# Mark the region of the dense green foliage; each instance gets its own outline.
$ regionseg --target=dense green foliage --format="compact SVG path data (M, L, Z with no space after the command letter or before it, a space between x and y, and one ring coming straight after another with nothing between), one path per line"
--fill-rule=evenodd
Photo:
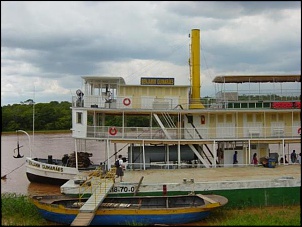
M1 107L2 115L2 132L7 132L11 131L22 130L31 131L33 128L33 109L34 111L34 129L38 131L41 130L69 130L72 126L71 103L66 101L60 103L56 101L53 101L49 103L39 103L34 105L22 104L15 104Z
M134 115L136 116L126 116L127 120L126 119L127 125L127 127L149 127L151 123L150 122L150 116L138 115ZM105 126L113 126L122 127L123 116L115 116L107 115L105 121ZM153 127L158 127L158 125L156 121L153 121L152 124ZM160 119L163 117L159 117Z
M17 130L33 131L33 110L34 112L34 131L39 131L70 130L72 126L72 116L71 103L66 101L61 103L53 101L49 103L39 103L34 105L30 104L17 104L9 105L1 107L2 111L2 132L14 132ZM135 116L127 116L127 127L149 127L150 123L154 127L158 126L156 121L150 122L150 116L137 115ZM121 115L107 115L105 119L105 126L114 126L121 127L123 118ZM88 125L92 125L93 119L93 115L89 114L88 117ZM177 118L172 116L173 119L176 123Z

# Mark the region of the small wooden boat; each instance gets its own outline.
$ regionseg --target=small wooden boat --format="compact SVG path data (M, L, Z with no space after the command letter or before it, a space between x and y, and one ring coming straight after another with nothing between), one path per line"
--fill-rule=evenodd
M91 211L91 221L87 222L86 225L143 225L166 224L182 224L200 221L210 215L211 211L228 203L228 199L219 195L205 195L197 194L195 195L159 196L137 196L105 198L102 202L96 209ZM82 199L74 198L64 195L57 195L55 196L32 196L31 199L33 203L38 209L44 219L54 222L68 225L72 224L77 216L81 213L88 214L80 211L82 207L88 199Z

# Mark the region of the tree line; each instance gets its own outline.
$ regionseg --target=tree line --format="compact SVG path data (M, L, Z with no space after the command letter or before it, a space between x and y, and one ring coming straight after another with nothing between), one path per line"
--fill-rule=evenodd
M3 106L1 107L2 115L2 132L10 132L18 130L33 131L33 119L34 121L34 130L40 131L45 130L70 130L72 126L71 103L66 101L60 102L54 101L49 102L51 103L23 104L25 103ZM32 114L34 110L34 115Z
M2 111L2 132L14 132L17 130L33 131L33 119L34 121L34 130L37 131L65 130L70 130L72 127L72 116L71 103L66 101L61 102L53 101L49 103L42 103L34 104L33 102L29 102L18 104L9 105L1 107ZM147 116L129 116L127 119L127 125L130 127L148 127L150 123ZM122 126L122 116L106 116L105 121L105 126ZM90 115L88 118L89 125L92 125L93 120ZM152 125L155 125L154 121Z

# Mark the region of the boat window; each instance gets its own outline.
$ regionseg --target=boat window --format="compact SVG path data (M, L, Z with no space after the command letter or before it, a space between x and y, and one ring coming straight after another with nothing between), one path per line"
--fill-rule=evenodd
M81 112L77 112L77 123L82 124L82 113Z
M226 122L228 123L232 123L232 115L231 114L227 114L226 117Z
M223 123L224 121L224 115L219 114L218 117L218 123Z
M284 120L283 117L284 115L280 113L278 115L278 121L283 121Z
M274 121L276 121L276 114L272 114L271 120Z
M253 114L247 114L247 122L253 122Z
M260 114L256 114L256 121L258 122L262 122L263 120L262 116L264 115Z
M294 113L293 116L293 120L296 121L300 120L300 113Z

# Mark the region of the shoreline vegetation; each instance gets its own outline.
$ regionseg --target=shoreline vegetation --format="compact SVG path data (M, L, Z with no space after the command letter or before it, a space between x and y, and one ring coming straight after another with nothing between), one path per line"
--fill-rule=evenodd
M71 130L42 130L40 131L34 131L35 134L49 134L64 133L71 133ZM5 135L12 135L16 133L16 131L10 131L6 132L1 132L1 136L2 134ZM28 130L27 132L30 134L32 134L33 131Z
M211 213L209 217L200 222L196 223L183 224L179 226L258 226L301 226L301 209L300 205L296 205L292 206L285 206L263 207L248 207L237 209L232 209L225 207L215 210ZM29 197L25 195L13 193L1 193L1 206L2 216L1 225L4 226L62 226L62 224L47 221L41 217L36 207L29 201Z

